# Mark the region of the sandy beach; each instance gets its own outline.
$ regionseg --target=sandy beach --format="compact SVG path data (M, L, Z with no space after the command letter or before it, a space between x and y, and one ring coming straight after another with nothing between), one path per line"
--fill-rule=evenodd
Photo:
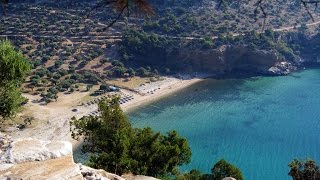
M183 80L175 78L167 78L164 82L152 83L145 86L140 87L135 90L140 91L142 95L138 94L134 94L134 99L122 105L121 106L124 111L127 112L134 110L140 106L145 105L146 105L162 98L164 98L170 95L171 94L188 87L194 84L203 80L203 78L195 78ZM128 91L126 90L122 90L126 93L128 93Z
M79 143L70 137L70 129L69 122L72 117L80 118L89 115L98 115L98 111L97 102L103 98L103 96L94 97L90 97L88 92L75 92L71 94L59 94L58 102L53 102L46 105L41 105L36 101L41 97L28 94L23 95L29 99L28 103L24 108L24 110L21 114L22 117L32 117L35 119L30 126L22 130L18 130L15 128L9 128L8 133L14 138L30 137L45 140L64 140L69 141L76 145ZM121 102L122 109L126 112L132 111L140 106L147 104L167 96L203 80L205 77L193 78L189 76L180 78L170 77L165 77L164 80L143 84L133 90L135 91L126 90L122 89L119 93L122 97L130 97L130 99L126 99Z

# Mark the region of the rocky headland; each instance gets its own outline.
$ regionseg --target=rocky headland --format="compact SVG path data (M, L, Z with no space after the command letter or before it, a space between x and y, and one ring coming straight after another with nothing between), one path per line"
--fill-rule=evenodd
M120 43L119 48L120 55L129 62L133 62L141 66L148 66L160 69L166 67L176 73L204 73L213 74L217 77L238 77L242 75L247 76L258 76L256 75L271 76L286 75L310 65L317 64L320 62L319 46L320 38L320 34L310 35L308 33L297 30L293 32L277 32L267 31L264 33L251 32L243 35L231 36L223 36L215 39L205 38L197 40L195 39L188 39L172 40L162 37L158 37L155 41L153 36L147 36L139 31L130 31L124 36L124 40ZM137 43L133 41L133 37L139 40L144 43Z

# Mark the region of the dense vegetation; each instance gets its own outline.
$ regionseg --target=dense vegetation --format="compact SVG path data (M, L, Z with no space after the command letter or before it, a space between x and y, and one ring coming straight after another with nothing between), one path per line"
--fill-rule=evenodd
M149 18L143 25L143 30L160 34L198 37L209 36L216 36L231 33L241 33L251 31L253 30L258 31L262 29L264 18L266 14L268 17L265 29L279 28L282 26L291 26L297 24L303 24L311 20L310 16L303 10L303 6L299 0L271 1L266 2L260 1L252 1L240 0L236 1L220 0L200 0L198 1L194 0L182 1L184 0L166 1L157 1L155 0L151 2L156 11L156 15ZM262 2L263 11L257 6L259 2ZM314 11L319 13L319 8ZM313 8L309 11L313 12Z
M276 53L281 59L294 62L297 56L294 52L291 45L285 41L288 39L293 39L288 36L283 35L282 33L274 32L271 30L266 30L265 33L259 34L254 31L246 33L242 35L234 36L230 35L217 37L213 39L209 37L194 39L191 41L187 39L173 40L166 37L153 34L149 35L142 30L129 30L124 33L123 40L119 44L120 53L124 62L135 63L141 65L148 65L157 68L162 67L161 71L168 67L172 70L177 70L178 65L172 63L168 57L174 58L179 48L180 49L186 49L186 51L198 52L218 49L223 46L240 46L250 48L252 51L257 50L264 50ZM295 45L295 50L297 51L301 50L302 46ZM287 39L281 37L288 37Z
M21 96L20 88L21 84L24 79L25 75L27 74L30 69L29 63L23 55L13 47L9 41L0 41L0 100L0 122L14 116L19 110L22 104L26 102L25 98Z
M169 132L165 135L153 132L151 128L137 129L133 128L129 122L126 116L122 111L117 97L113 97L113 98L102 101L99 104L100 116L86 116L79 119L73 118L70 123L72 128L72 137L78 140L84 138L85 145L83 147L83 151L92 153L90 160L90 164L92 167L105 169L105 170L119 174L130 172L136 174L142 174L156 176L164 174L173 173L177 167L190 161L191 153L189 146L186 139L179 136L176 131Z

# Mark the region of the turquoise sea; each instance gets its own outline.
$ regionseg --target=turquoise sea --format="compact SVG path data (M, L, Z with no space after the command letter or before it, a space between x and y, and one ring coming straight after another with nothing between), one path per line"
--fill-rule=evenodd
M176 129L180 135L188 139L193 154L191 163L180 168L184 172L191 169L196 168L208 174L214 163L223 158L237 166L241 169L246 180L287 180L292 179L287 175L289 171L288 162L297 157L302 159L311 158L317 160L320 164L320 69L309 69L288 76L276 77L259 77L243 79L217 80L206 80L151 104L140 108L133 112L129 113L129 117L134 127L144 127L149 126L158 131L165 132Z

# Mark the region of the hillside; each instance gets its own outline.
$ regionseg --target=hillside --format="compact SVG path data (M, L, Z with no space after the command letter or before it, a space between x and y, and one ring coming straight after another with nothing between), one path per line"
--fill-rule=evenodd
M263 29L264 15L260 8L257 9L256 1L226 1L229 3L218 6L220 1L201 0L203 1L174 1L175 3L168 1L162 2L160 3L156 1L150 4L155 4L157 10L157 14L146 21L143 25L143 29L148 32L154 32L158 34L171 34L190 37L208 37L217 36L225 34L242 33L252 31L258 31ZM284 1L270 1L266 2L262 5L263 9L267 16L264 29L277 29L283 27L287 27L294 26L298 24L304 24L313 22L307 12L299 1L294 1L286 0ZM318 17L316 13L313 18L318 19Z
M284 2L272 1L263 5L264 10L267 14L265 29L280 31L273 36L261 36L254 33L262 30L264 20L264 16L260 9L255 12L256 6L253 2L239 1L219 6L217 2L208 0L196 1L150 1L156 14L152 16L146 16L132 9L130 17L121 17L110 29L105 28L117 17L118 13L110 8L95 8L96 1L74 1L70 0L60 4L55 1L12 1L8 8L8 15L1 17L0 37L9 37L23 52L30 60L33 65L33 72L25 82L25 93L40 94L44 102L50 102L57 99L57 92L72 92L86 89L86 84L97 85L107 83L131 89L141 84L159 79L159 74L204 72L214 74L232 73L236 70L260 73L261 68L264 74L277 63L284 61L292 63L297 60L297 55L291 48L301 51L287 43L291 38L282 33L288 27L306 27L306 23L312 23L310 16L298 1L288 1ZM271 50L277 54L269 61L255 63L254 59L259 58L260 51L268 54ZM239 47L243 52L238 61L231 62L223 54L231 52L231 58L238 55ZM315 33L316 25L308 27L311 33ZM114 82L115 78L124 78L125 82ZM144 77L144 81L136 80L135 76ZM128 85L125 81L133 81L135 85ZM318 19L316 11L314 17L316 22ZM251 60L246 60L246 56L252 56ZM261 63L267 66L260 68ZM217 58L211 60L211 56ZM309 33L303 32L304 36ZM229 50L224 52L223 48ZM229 48L224 48L225 44Z

